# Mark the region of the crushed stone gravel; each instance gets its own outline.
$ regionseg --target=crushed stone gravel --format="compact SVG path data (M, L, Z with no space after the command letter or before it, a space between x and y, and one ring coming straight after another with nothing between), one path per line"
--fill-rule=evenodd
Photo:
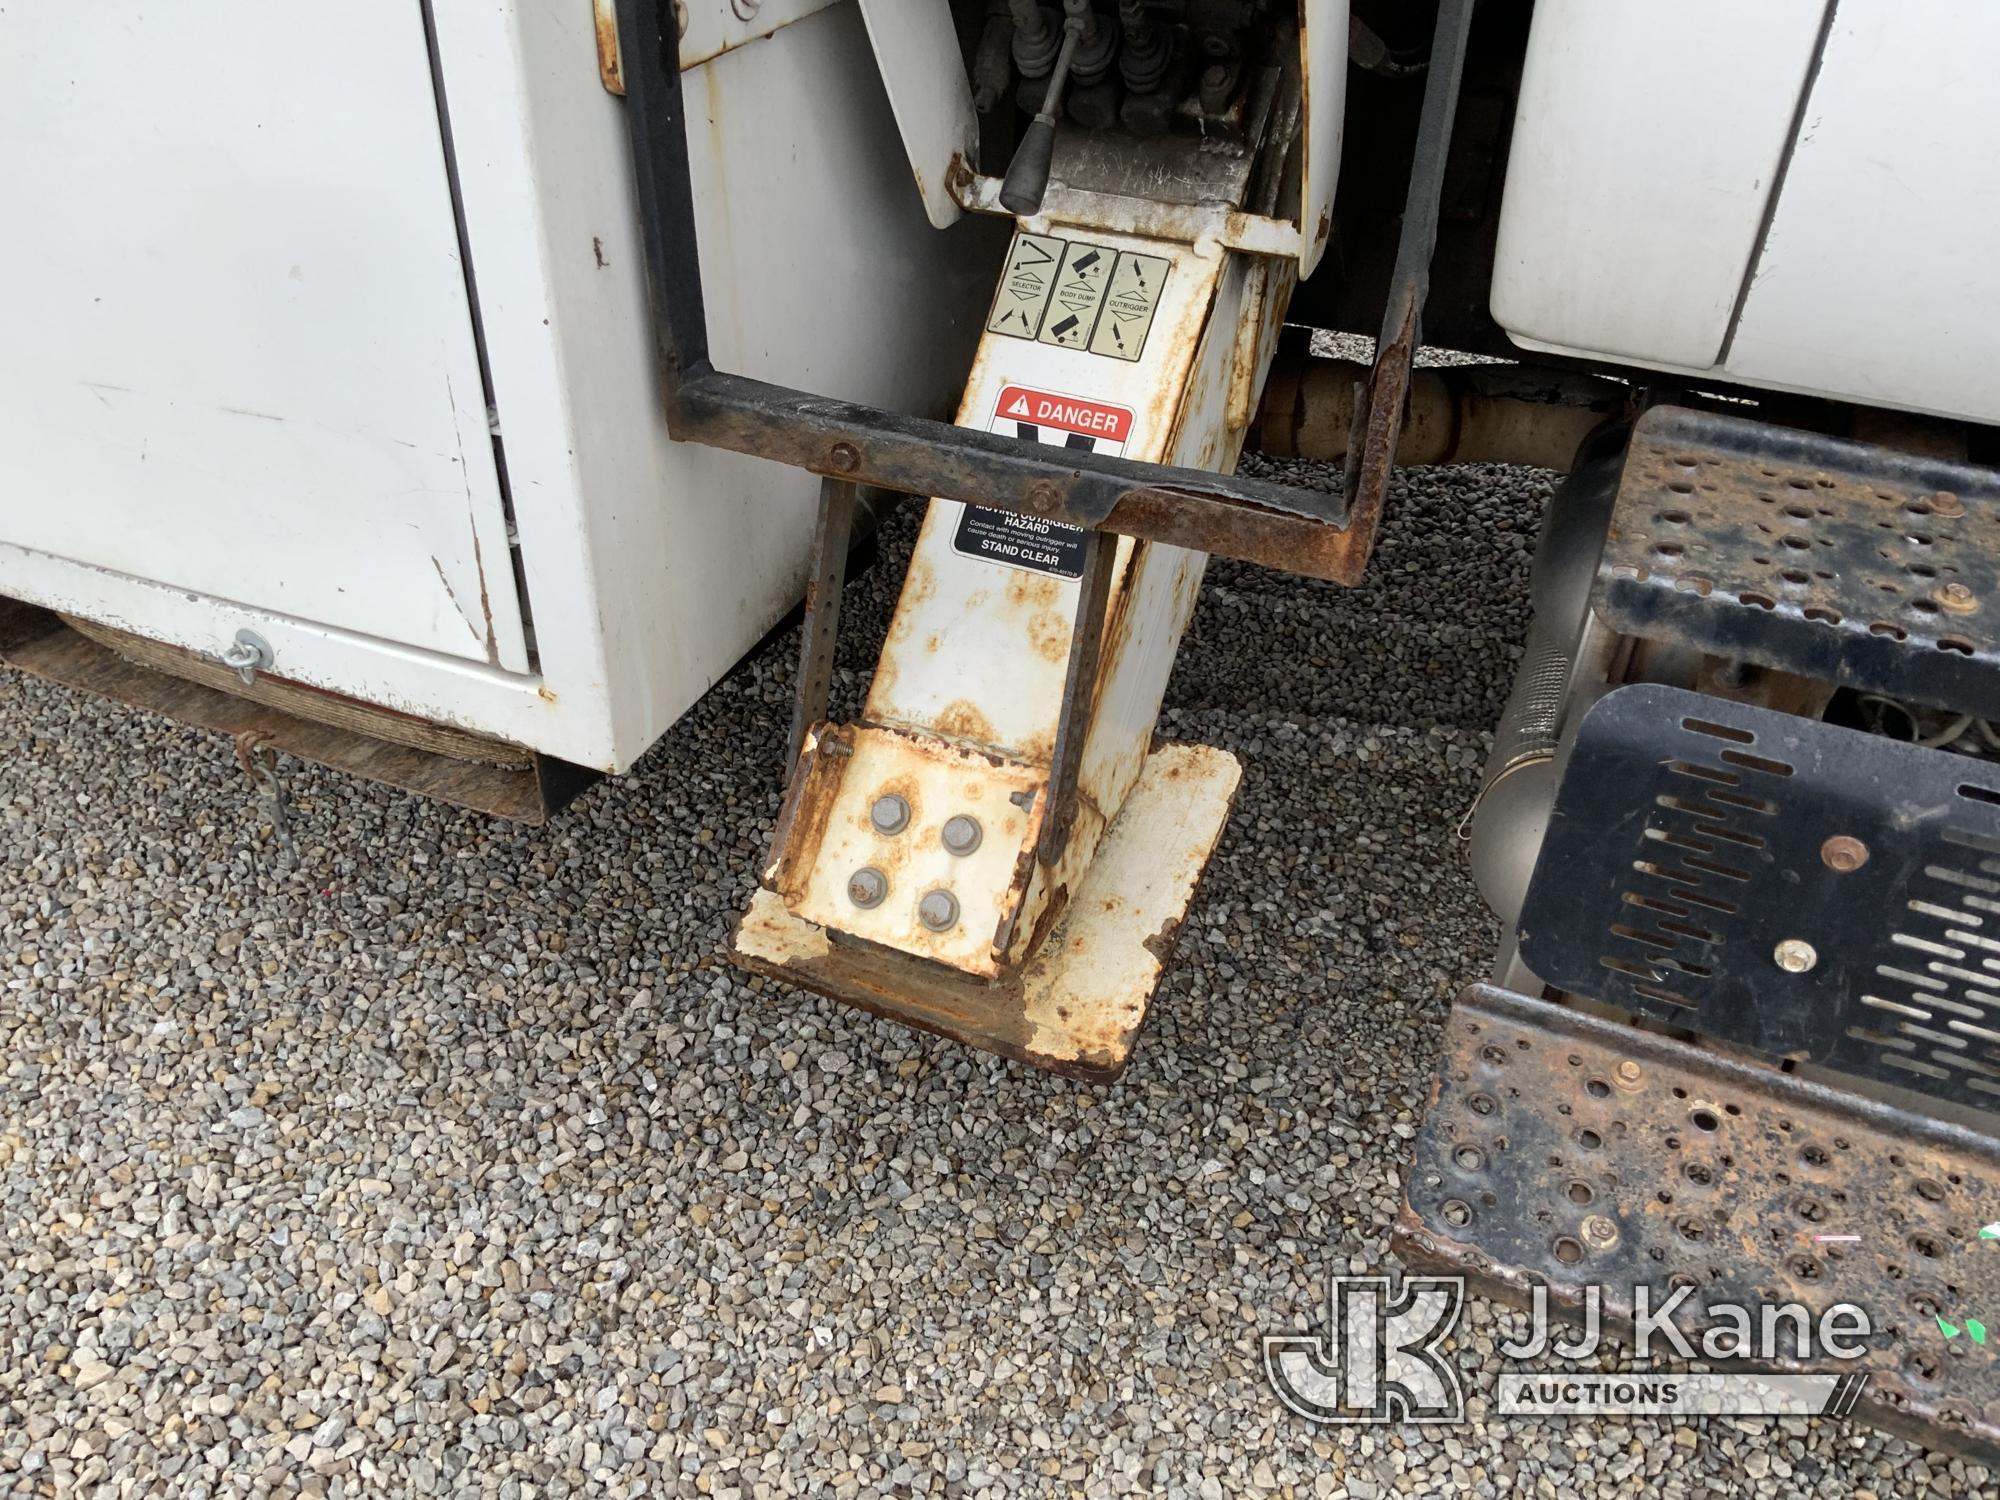
M525 831L300 764L284 770L299 868L278 866L264 809L220 739L4 673L0 678L0 1493L98 1495L924 1495L1669 1496L1960 1496L1991 1489L1986 1471L1862 1429L1788 1421L1503 1423L1476 1379L1468 1422L1452 1428L1314 1429L1281 1408L1260 1372L1261 1333L1320 1327L1327 1275L1379 1268L1450 995L1486 967L1494 936L1455 841L1526 624L1526 571L1548 474L1467 467L1401 475L1371 581L1354 592L1218 561L1176 670L1162 733L1229 747L1247 766L1242 793L1130 1071L1103 1090L1024 1070L736 972L720 958L777 813L794 637L780 636L723 682L631 773L595 788L544 831ZM884 563L854 585L840 654L836 710L854 711L915 529L906 510L884 532ZM1514 1319L1476 1301L1455 1343L1486 1360Z

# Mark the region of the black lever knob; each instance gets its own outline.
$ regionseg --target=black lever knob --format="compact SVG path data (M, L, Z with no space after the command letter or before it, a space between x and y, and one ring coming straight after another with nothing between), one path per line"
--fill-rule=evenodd
M1073 11L1065 23L1061 48L1044 93L1042 105L1024 133L1005 174L999 194L1001 205L1016 216L1030 216L1040 211L1050 177L1057 114L1084 26L1082 19Z

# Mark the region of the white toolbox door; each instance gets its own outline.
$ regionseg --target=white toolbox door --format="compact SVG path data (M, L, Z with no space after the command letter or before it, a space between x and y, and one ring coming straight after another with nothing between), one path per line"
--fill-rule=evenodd
M1963 0L1845 0L1834 13L1825 50L1727 361L1731 376L1784 388L1827 391L1866 403L1906 407L1991 423L2000 419L2000 166L1992 124L1995 58L2000 58L2000 9Z
M0 15L0 542L364 636L522 672L528 664L421 10L412 0L350 0L322 6L219 0L179 5L14 0Z

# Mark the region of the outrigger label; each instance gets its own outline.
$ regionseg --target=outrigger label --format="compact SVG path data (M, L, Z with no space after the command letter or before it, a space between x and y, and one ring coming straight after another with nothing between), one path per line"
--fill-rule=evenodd
M986 328L989 332L1134 362L1140 358L1171 265L1168 258L1117 251L1105 246L1022 233L1015 237Z
M988 430L1073 451L1121 455L1130 436L1134 414L1130 409L1097 401L1007 384L998 395ZM1081 578L1085 537L1083 529L1043 518L966 505L955 532L952 546L962 555L1065 578Z
M1166 258L1122 252L1110 279L1108 294L1090 345L1091 352L1131 362L1139 359L1171 264Z

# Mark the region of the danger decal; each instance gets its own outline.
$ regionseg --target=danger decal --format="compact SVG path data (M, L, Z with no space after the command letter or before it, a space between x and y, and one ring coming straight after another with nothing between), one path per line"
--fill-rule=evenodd
M992 432L1070 450L1121 455L1131 434L1134 413L1128 408L1085 398L1009 384L997 397L989 426ZM1083 529L1037 517L967 505L963 510L952 544L961 555L1066 578L1081 577L1085 536Z

